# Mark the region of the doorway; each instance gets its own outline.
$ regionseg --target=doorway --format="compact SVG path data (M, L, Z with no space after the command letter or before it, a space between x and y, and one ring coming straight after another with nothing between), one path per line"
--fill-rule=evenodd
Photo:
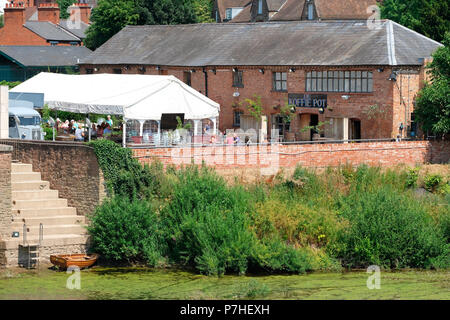
M350 139L353 140L360 140L361 138L361 124L360 120L356 119L351 119L351 135Z
M316 114L311 114L310 117L310 126L317 126L319 123L319 116ZM317 130L311 129L310 132L310 138L311 142L313 139L313 135L319 132L315 131Z

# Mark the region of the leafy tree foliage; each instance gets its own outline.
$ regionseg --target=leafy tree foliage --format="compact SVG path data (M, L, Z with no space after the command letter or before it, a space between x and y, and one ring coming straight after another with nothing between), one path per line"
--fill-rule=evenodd
M60 17L61 19L65 19L69 18L69 13L67 12L67 8L77 1L71 0L57 0L58 5L60 9Z
M450 1L434 0L384 0L381 5L381 14L383 19L389 19L418 32L437 41L442 41L446 31L450 30L450 16L449 12Z
M212 4L209 3L210 0L197 0L193 1L189 0L100 0L97 7L93 10L91 18L92 26L87 30L86 46L91 49L95 49L100 46L120 30L127 25L133 25L160 24L164 25L175 24L186 24L200 22L206 22L208 14L211 15L206 8L212 9Z
M425 86L418 95L417 102L417 106L415 112L418 122L421 123L423 130L431 132L438 135L444 135L450 133L450 44L450 33L446 33L445 38L443 42L445 46L438 49L433 56L433 62L429 64L428 68L432 79L432 83Z

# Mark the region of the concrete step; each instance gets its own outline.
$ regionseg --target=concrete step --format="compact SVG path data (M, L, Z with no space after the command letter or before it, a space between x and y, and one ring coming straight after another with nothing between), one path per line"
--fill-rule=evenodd
M18 173L11 173L11 182L13 183L18 182L37 181L41 180L41 174L38 172L34 172L24 173L20 172Z
M33 217L37 217L62 216L66 216L70 215L78 217L82 217L77 215L76 208L72 207L62 206L56 207L42 208L33 208L17 209L13 210L13 212L15 219L29 218Z
M58 190L33 190L31 191L12 191L12 200L30 200L49 199L58 199L59 195L59 194Z
M89 241L89 236L85 235L73 234L68 234L60 235L62 234L54 235L45 235L44 233L44 238L41 244L42 247L49 246L63 246L74 245L85 244ZM23 244L23 239L19 238L15 238L7 240L4 241L0 241L0 250L9 249L17 249L19 244ZM39 236L31 236L26 238L29 244L37 244L39 241Z
M50 185L48 181L41 181L37 180L39 181L33 181L15 182L11 184L12 188L12 191L23 191L42 190L48 190L50 189Z
M50 226L56 225L85 224L86 220L84 216L70 215L56 215L54 216L35 216L20 218L22 217L15 217L14 221L13 221L12 225L15 230L19 227L23 227L24 223L31 226L35 225L39 226L41 222L45 227Z
M28 172L32 172L32 165L30 164L16 163L12 163L11 166L11 172L14 173L19 173L19 172L23 173Z
M75 224L71 224L67 225L57 225L43 226L43 238L46 240L48 236L59 235L73 234L80 235L86 235L87 231L85 227L81 225ZM29 226L27 224L27 240L31 237L39 237L39 225L35 225ZM23 239L23 224L17 226L17 231L21 232L19 239Z
M46 208L63 207L67 207L67 199L41 199L39 200L13 200L12 205L13 203L12 208L13 210L20 209L42 209Z

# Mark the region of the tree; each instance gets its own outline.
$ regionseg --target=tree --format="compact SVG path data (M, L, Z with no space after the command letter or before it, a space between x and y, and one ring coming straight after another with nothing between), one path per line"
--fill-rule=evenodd
M3 14L1 15L0 16L0 27L1 29L4 25L4 18Z
M85 45L90 49L94 50L100 46L127 25L136 25L140 20L140 13L136 5L136 1L132 0L100 0L97 7L92 10L91 20L92 24L88 29L86 33Z
M214 20L212 15L213 9L213 0L194 0L193 3L195 13L197 20L198 23L210 23L215 22L215 18Z
M435 0L384 0L380 6L381 10L381 17L384 19L389 19L418 32L428 37L440 42L444 39L445 32L450 30L450 26L449 1Z
M438 49L433 55L433 62L427 66L431 75L431 83L426 85L419 93L416 102L415 114L418 122L421 124L423 130L438 135L444 136L450 132L450 46L450 32L446 33L443 43L445 46Z
M73 0L57 0L58 5L60 9L60 18L62 19L66 19L70 16L68 12L67 13L67 8L73 4L73 3L77 1Z
M97 7L92 11L91 20L92 24L87 31L86 46L94 50L100 46L127 25L164 24L162 25L175 24L184 24L195 23L197 20L192 1L188 0L100 0Z

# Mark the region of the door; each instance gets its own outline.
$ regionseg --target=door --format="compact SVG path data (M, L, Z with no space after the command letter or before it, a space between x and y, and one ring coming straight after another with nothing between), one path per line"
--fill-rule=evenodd
M351 122L351 135L350 139L353 140L360 140L361 138L361 124L360 120L354 119L352 119Z
M311 114L310 117L310 126L317 126L319 123L319 116L316 114ZM313 135L319 132L315 131L317 130L311 129L310 132L310 138L311 142L313 139Z

